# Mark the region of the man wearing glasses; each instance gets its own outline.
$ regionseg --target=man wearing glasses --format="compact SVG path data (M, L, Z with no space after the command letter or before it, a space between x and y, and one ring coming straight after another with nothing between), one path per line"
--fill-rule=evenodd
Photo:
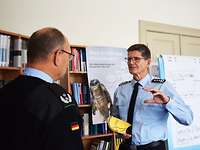
M193 114L191 110L184 102L174 89L169 83L162 79L156 79L148 73L148 69L151 62L151 56L150 51L148 47L142 44L136 44L128 47L128 56L126 59L128 65L129 71L133 75L133 79L131 81L125 82L119 85L115 92L114 99L114 104L112 110L112 115L120 118L125 121L126 121L133 125L129 129L128 127L126 134L123 135L124 139L120 146L119 150L164 150L167 148L165 146L167 138L167 120L170 113L180 124L187 125L191 125L193 118Z
M69 149L76 150L81 150L83 149L81 137L81 128L82 120L80 116L76 102L62 87L53 82L60 79L66 74L69 60L73 58L73 56L70 52L70 46L67 39L65 37L60 31L54 28L43 28L33 33L28 42L28 63L23 75L20 76L5 86L0 90L1 110L4 111L1 118L1 126L3 126L1 134L1 146L5 144L4 149L23 150L65 150Z

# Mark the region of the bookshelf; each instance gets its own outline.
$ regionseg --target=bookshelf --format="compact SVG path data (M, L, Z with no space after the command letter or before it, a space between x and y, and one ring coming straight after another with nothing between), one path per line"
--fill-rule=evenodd
M15 78L19 75L22 74L23 70L22 72L22 68L16 67L0 67L0 80L11 80Z
M6 82L14 79L19 75L23 73L23 68L26 62L26 55L27 47L26 49L27 42L29 38L28 36L12 32L3 30L0 30L0 82L0 87L2 87Z
M21 51L24 49L26 49L26 45L29 38L29 36L24 35L12 32L1 30L0 31L0 87L4 86L7 82L14 79L21 74L23 74L23 70L25 66L24 61L19 62L15 63L14 56L18 57L17 58L17 60L22 60L17 56L21 56L22 52L20 52L20 55L15 55L14 51ZM82 100L78 102L81 115L84 116L84 114L89 114L85 116L88 118L88 131L89 129L90 131L92 127L91 123L92 117L92 106L91 106L89 98L90 98L88 86L88 80L86 66L86 56L81 57L75 50L75 49L79 51L77 52L83 51L81 52L86 53L86 46L76 45L72 45L71 48L73 52L78 58L82 60L83 58L83 63L78 63L78 65L73 66L73 70L72 67L72 63L69 67L67 71L67 75L60 82L61 85L66 88L66 89L69 93L73 94L73 90L71 84L75 82L77 83L81 83L82 84L77 84L78 86L85 87L85 92L83 92L83 98L85 100ZM114 149L113 140L114 142L114 134L108 131L99 133L98 132L94 134L89 131L88 132L88 134L82 136L82 140L84 145L84 150L89 150L91 146L94 142L100 143L103 140L107 141L111 143L110 149ZM1 57L4 55L8 56L6 61L5 57ZM79 66L81 67L76 67Z
M20 38L26 40L30 39L29 38L29 36L20 34L18 33L8 31L4 30L1 30L0 28L0 34L6 35L10 35L11 36L14 38Z
M67 91L73 95L77 102L78 103L80 112L83 117L83 126L82 139L84 147L84 150L89 150L94 143L100 143L103 141L108 141L110 144L110 149L114 150L114 133L108 130L104 131L105 130L99 130L99 125L92 125L92 107L90 101L90 94L88 84L88 77L86 63L86 46L76 45L72 45L71 48L72 52L75 56L71 62L70 61L69 66L67 74ZM84 93L83 86L86 86L87 90L86 89L87 94ZM80 92L76 93L78 89L74 87L79 86L78 90L82 91L80 95ZM85 126L89 127L87 128L89 129L84 129ZM85 114L87 114L86 117L87 118L85 121ZM85 135L84 131L85 132L87 133ZM96 129L97 127L97 131L96 133ZM80 56L83 55L85 56ZM79 60L80 62L77 61ZM85 124L86 121L86 126Z

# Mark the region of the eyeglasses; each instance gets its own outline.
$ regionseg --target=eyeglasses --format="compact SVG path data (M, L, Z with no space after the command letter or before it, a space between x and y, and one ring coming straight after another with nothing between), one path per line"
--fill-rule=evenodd
M69 55L69 61L71 61L73 59L74 55L74 54L68 52L62 49L59 51L61 51Z
M129 57L127 58L126 56L125 60L128 64L129 63L134 61L138 63L139 62L143 59L147 59L143 57Z

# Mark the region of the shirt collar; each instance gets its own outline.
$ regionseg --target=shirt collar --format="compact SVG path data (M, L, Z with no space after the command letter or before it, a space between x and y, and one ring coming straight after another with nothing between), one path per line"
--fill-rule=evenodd
M47 82L52 83L53 83L53 80L51 76L50 76L46 73L40 70L33 68L25 68L24 73L24 75L35 77L39 78Z
M151 81L151 75L148 73L144 78L138 81L134 80L133 78L132 83L133 85L137 82L143 87L149 82L150 79Z

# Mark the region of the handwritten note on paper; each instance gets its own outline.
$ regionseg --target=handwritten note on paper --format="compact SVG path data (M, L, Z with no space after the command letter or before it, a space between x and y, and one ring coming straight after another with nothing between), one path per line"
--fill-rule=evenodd
M163 55L165 74L166 79L171 83L179 94L184 100L186 104L190 106L192 110L194 115L194 120L191 126L185 126L181 125L178 123L173 119L171 121L172 135L172 139L174 147L174 148L189 147L195 145L200 145L200 108L199 110L200 102L200 57L182 56L167 55Z

